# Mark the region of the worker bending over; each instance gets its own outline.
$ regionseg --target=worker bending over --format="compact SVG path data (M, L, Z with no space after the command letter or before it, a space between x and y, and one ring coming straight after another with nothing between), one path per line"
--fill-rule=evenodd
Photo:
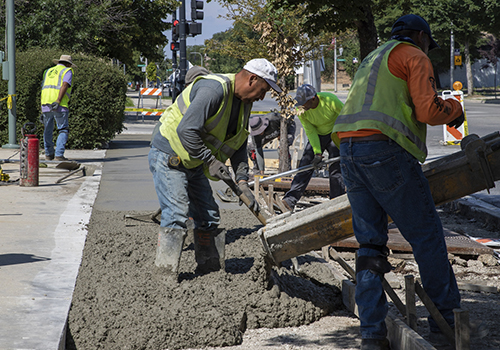
M149 163L161 209L161 221L155 265L164 268L170 279L177 278L179 263L184 241L187 234L187 224L189 217L193 218L195 227L194 234L195 257L197 264L196 273L206 273L225 268L225 231L218 228L220 221L219 209L213 197L209 180L232 180L225 162L230 159L238 186L249 199L251 209L258 212L258 205L248 185L248 162L246 145L248 136L248 122L253 102L264 99L266 93L271 87L278 92L282 91L276 84L277 72L274 66L265 59L252 59L236 74L210 74L197 77L178 97L175 102L164 113L160 119L161 125L158 133L154 136L149 154Z
M282 118L279 113L272 112L262 116L256 116L250 117L250 136L248 144L248 152L250 158L254 164L254 174L264 174L265 168L265 164L263 146L277 138L279 138ZM286 119L287 129L287 138L288 146L292 145L295 138L296 124L293 119Z
M305 131L308 140L299 164L299 168L305 166L313 164L317 169L321 165L323 152L327 150L329 159L334 158L339 156L339 150L332 140L331 133L336 119L341 111L343 104L336 95L328 92L321 92L317 93L314 87L308 83L298 87L295 99L299 108L303 109L303 113L299 114L299 119ZM292 211L306 189L313 174L315 169L311 169L297 174L292 181L290 189L283 198L283 202L288 209ZM334 198L345 193L345 189L342 178L339 162L332 162L329 167L329 197Z

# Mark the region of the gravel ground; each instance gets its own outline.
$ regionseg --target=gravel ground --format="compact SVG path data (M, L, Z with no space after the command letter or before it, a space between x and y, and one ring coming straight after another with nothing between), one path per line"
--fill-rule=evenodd
M295 349L359 349L359 320L344 308L341 302L339 285L322 262L310 255L299 257L302 275L297 277L288 266L270 273L265 267L256 233L261 224L246 210L223 210L221 226L227 229L226 273L220 272L207 275L196 275L192 244L187 243L182 256L180 282L176 285L169 285L153 264L158 225L124 218L125 214L141 215L147 213L93 212L89 227L89 231L68 321L67 349L222 349L250 349L254 350ZM488 337L471 342L471 350L500 349L500 338L495 332L500 326L500 294L462 291L463 308L469 311L471 320L482 320L490 331ZM468 257L450 256L458 281L500 287L500 266L486 256L473 259ZM447 212L440 211L444 226L457 232L479 237L499 238L498 230ZM411 273L418 278L418 271L413 259L392 260L398 280L404 287L404 276ZM426 338L428 331L424 307L419 302L417 306L418 318L418 332ZM354 253L346 251L341 255L354 267ZM404 289L398 289L397 292L404 301ZM331 262L342 273L341 267Z

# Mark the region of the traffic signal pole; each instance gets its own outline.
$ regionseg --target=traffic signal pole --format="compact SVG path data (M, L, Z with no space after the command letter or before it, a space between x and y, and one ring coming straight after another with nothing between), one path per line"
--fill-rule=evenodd
M184 87L185 77L187 70L186 37L186 25L185 4L185 0L182 0L179 13L180 37L179 41L180 43L180 72L179 76L180 92Z
M172 89L172 101L174 102L178 94L177 86L177 82L175 77L175 73L177 69L178 66L177 61L177 51L175 47L177 43L179 26L177 25L176 10L172 13L172 39L171 43L172 57L172 72L174 79Z
M172 40L171 44L172 56L172 66L174 74L174 85L172 96L173 102L183 89L185 82L185 78L188 68L186 39L188 35L193 37L197 35L201 34L201 23L195 22L198 20L202 20L204 16L202 11L198 11L203 9L203 1L197 0L191 0L191 24L186 19L186 9L185 0L182 0L179 9L179 20L176 19L176 11L173 12L172 17ZM177 50L180 54L179 61L179 65L177 65ZM175 74L179 66L179 75Z

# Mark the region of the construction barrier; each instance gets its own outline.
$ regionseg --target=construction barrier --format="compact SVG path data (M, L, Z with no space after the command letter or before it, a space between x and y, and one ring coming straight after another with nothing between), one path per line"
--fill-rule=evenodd
M161 88L144 88L140 89L139 94L138 104L137 108L141 108L144 107L143 104L143 98L145 97L149 97L156 98L156 108L158 108L158 101L161 109L162 105L162 98L163 92Z
M160 116L164 113L162 112L147 112L143 111L142 114L144 116Z
M160 109L142 108L132 108L126 107L125 110L125 112L162 112L162 113L167 109Z
M462 139L469 134L468 132L468 128L466 114L464 106L463 92L460 90L453 91L449 90L442 91L442 99L456 98L460 103L462 107L465 119L463 124L457 129L457 128L450 127L445 124L443 126L443 135L444 139L441 143L444 145L459 145Z

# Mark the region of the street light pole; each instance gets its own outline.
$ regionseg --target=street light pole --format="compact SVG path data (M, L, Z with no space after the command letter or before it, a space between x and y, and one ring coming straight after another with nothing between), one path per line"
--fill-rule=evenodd
M453 88L454 72L454 42L453 27L453 23L451 23L450 45L450 90L454 89Z

